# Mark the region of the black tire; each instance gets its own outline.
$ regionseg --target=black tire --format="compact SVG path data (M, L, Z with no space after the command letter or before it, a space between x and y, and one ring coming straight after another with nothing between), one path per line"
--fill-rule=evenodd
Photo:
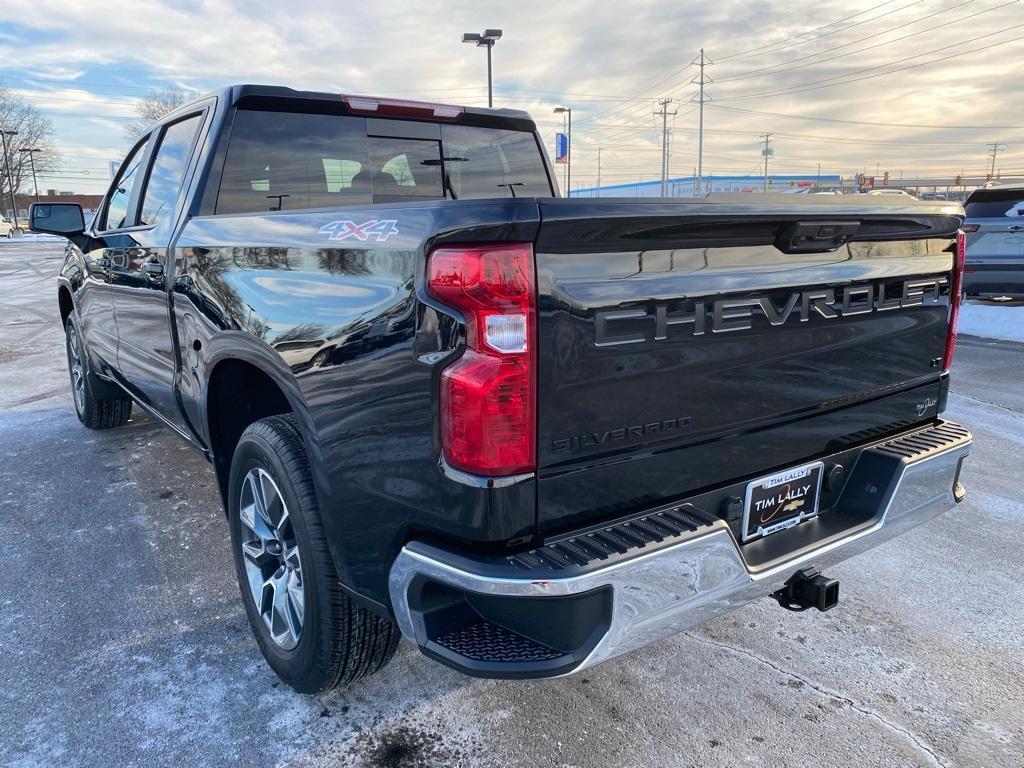
M73 399L77 415L82 424L91 429L105 429L122 426L128 422L131 416L133 402L130 397L117 395L101 397L97 394L114 386L97 381L89 366L89 358L73 315L66 320L66 349Z
M249 425L242 434L234 454L229 474L229 522L236 573L249 622L265 659L282 680L300 693L314 693L352 682L382 669L393 657L401 635L396 625L359 605L343 591L326 541L305 449L293 415L268 417ZM269 543L277 542L276 551L298 552L292 568L300 564L303 605L296 645L290 647L274 637L264 613L256 604L255 587L250 586L250 569L262 568L255 580L256 584L270 573L282 579L288 564L286 555L273 562ZM255 538L255 528L242 523L242 500L248 478L262 477L261 470L273 480L273 490L286 509L287 523L267 529L274 535L266 540ZM257 559L242 553L247 539L250 553L254 542L262 548L264 565L257 565ZM265 602L269 580L265 581L259 599ZM246 518L252 518L254 504L246 506ZM275 517L264 497L269 521ZM286 639L296 641L294 631ZM284 518L278 506L278 519Z

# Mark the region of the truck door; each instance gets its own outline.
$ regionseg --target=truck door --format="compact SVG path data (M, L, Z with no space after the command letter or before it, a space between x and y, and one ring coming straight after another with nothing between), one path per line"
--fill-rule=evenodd
M111 279L114 305L118 320L118 368L124 384L136 398L187 436L189 431L177 404L174 385L177 366L169 309L169 278L173 268L169 247L173 237L179 206L183 204L182 186L188 171L204 113L198 112L159 128L151 137L149 172L130 212L132 242L120 255Z
M83 334L94 368L108 375L114 375L117 367L118 334L111 290L111 282L115 270L123 268L126 249L134 243L131 234L125 231L131 201L149 145L149 137L140 140L120 165L120 169L94 222L92 244L88 250L83 252L84 271L82 288L76 298Z

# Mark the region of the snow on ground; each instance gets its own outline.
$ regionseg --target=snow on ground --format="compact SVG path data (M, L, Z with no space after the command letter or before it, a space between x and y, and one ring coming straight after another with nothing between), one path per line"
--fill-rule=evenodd
M959 333L996 339L1024 342L1024 302L1020 301L997 304L986 302L970 301L962 304L958 326Z
M26 233L10 238L6 238L0 237L0 246L5 245L17 245L22 243L39 242L62 242L64 238L54 235L31 233Z

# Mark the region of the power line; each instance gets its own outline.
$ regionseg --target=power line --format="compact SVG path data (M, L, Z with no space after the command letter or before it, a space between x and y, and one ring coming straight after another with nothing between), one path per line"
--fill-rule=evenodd
M760 46L737 54L721 57L718 63L747 58L754 55L765 55L819 40L832 35L895 13L913 5L918 4L924 0L915 0L909 4L882 14L812 38L808 40L796 42L786 42L780 41ZM832 27L890 4L896 0L886 0L886 1L830 23L813 29L799 35L801 37ZM773 51L768 51L769 48L777 48Z
M860 12L815 29L814 29L802 34L810 34L821 29L825 29L827 28L864 14L870 12L870 11L895 2L895 0L886 0L886 1ZM682 73L690 67L694 65L694 61L683 67L670 73L653 84L644 89L640 93L648 93L653 90L659 85L669 80ZM779 43L771 43L751 50L746 53L752 53L760 50L764 48L775 47L779 45ZM745 58L745 54L741 53L725 57L722 61L738 58ZM605 113L606 115L610 115L623 106L621 105L613 108ZM924 1L922 0L917 0L909 5L913 5ZM787 45L779 49L780 50L793 45L798 45L799 43ZM823 35L813 39L818 39L829 35ZM883 16L879 16L869 20L874 20ZM848 29L851 27L847 27L843 29Z
M873 127L883 127L942 130L1018 130L1020 125L998 125L994 126L976 125L947 125L925 124L893 123L874 121L862 121L785 113L781 113L735 107L723 106L717 103L708 107L717 110L791 119Z
M952 46L946 46L883 64L804 84L793 89L745 94L721 100L729 102L786 95L842 85L888 75L907 70L938 63L969 54L987 51L998 46L1021 41L1019 36L1011 39L994 43L983 49L974 49L944 56L924 62L847 80L850 75L880 69L933 54L944 50ZM951 44L956 47L1024 27L1024 23ZM843 82L831 82L841 80Z
M894 0L888 0L880 4L814 29L804 34L809 34L835 25L862 15L878 8L891 4ZM835 30L812 39L818 40L840 31L844 31L860 24L876 20L895 12L903 10L913 5L918 4L924 0L914 0L916 1L889 12L871 18L857 24L850 25L840 30ZM780 43L771 43L748 51L743 54L736 54L724 57L720 61L732 60L746 57L745 53L754 53L763 49L775 47L780 50L803 43L791 43L778 47ZM684 67L671 73L647 88L642 92L649 92L662 83L685 71L689 66L693 66L697 62L692 62ZM603 114L610 115L625 105L620 105ZM584 118L582 122L588 119Z
M811 53L782 62L753 69L720 79L721 83L789 72L835 60L899 42L974 18L1020 2L1020 0L1010 0L999 5L984 9L948 22L852 51L819 59L792 67L786 65L814 58L872 39L888 35L897 30L920 23L936 16L951 12L966 5L971 4L977 0L966 0L957 5L943 9L874 34L840 45L830 47L827 51Z

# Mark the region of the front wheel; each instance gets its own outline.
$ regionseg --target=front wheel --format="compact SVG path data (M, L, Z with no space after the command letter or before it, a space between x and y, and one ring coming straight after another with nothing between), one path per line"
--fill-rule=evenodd
M235 450L229 477L229 519L235 568L247 616L257 641L270 667L298 692L315 693L355 680L382 669L395 654L400 634L395 624L358 605L343 591L326 542L308 462L297 425L293 416L274 416L252 423L243 433Z
M98 383L89 368L89 359L74 316L67 318L66 327L66 350L73 397L77 416L84 425L91 429L104 429L122 426L129 421L132 410L132 400L127 396L97 397Z

